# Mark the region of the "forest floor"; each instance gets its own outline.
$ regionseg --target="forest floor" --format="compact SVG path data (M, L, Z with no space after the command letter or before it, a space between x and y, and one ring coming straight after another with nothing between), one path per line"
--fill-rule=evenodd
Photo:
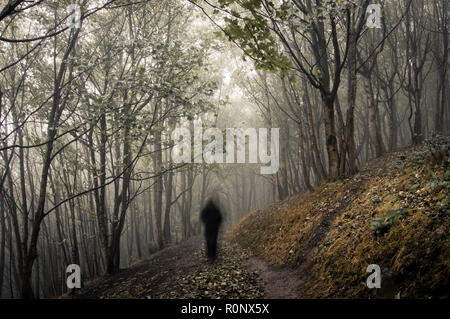
M248 268L264 270L261 277L270 285L266 290L266 296L276 293L277 281L285 275L290 284L289 291L282 297L317 298L448 298L450 294L450 172L450 137L439 137L422 145L388 153L360 167L359 172L352 177L324 184L313 191L293 196L254 211L244 216L234 228L231 234L232 241L248 249L267 264L258 263ZM366 283L367 275L366 268L373 263L381 267L382 289L368 289ZM271 272L264 276L265 265L280 268L280 276Z
M264 298L296 299L295 298L304 298L305 286L310 275L312 267L312 256L317 253L317 248L329 231L330 227L334 220L356 197L362 185L375 175L398 155L396 152L377 159L362 167L360 171L346 183L344 183L340 195L333 198L333 201L323 201L320 206L320 212L321 219L316 225L312 235L307 242L305 250L308 256L302 256L305 262L295 265L291 263L281 264L265 259L263 254L258 250L254 250L250 243L238 237L241 234L234 234L232 241L234 243L242 244L248 248L247 253L248 258L244 263L245 267L251 271L257 272L264 284ZM264 219L271 215L282 212L285 209L291 210L299 200L301 201L305 194L298 194L284 200L282 202L274 203L256 212L251 218L252 222L256 219ZM260 232L264 235L270 235L262 231ZM293 254L292 249L287 254ZM237 224L238 232L240 225L242 224ZM276 253L271 252L275 257ZM243 219L245 224L245 216Z
M218 259L213 264L206 260L202 236L196 236L179 244L168 247L154 254L148 259L121 270L118 274L108 277L101 277L86 284L82 289L72 296L66 295L62 298L99 299L128 298L147 299L174 298L188 298L237 299L246 298L250 299L259 298L297 298L296 288L302 279L295 275L295 270L287 268L280 269L272 266L260 258L251 254L249 250L239 247L225 238L221 238Z
M211 263L206 259L201 236L195 236L177 245L170 246L154 254L149 258L122 270L114 276L105 276L89 282L71 298L97 299L112 298L140 298L149 299L172 298L264 298L263 285L261 279L255 271L247 269L245 262L248 258L248 251L240 248L226 240L221 239L217 261Z

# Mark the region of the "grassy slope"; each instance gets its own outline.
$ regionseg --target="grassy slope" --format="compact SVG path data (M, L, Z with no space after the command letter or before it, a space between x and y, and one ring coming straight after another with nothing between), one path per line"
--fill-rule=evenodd
M388 154L371 162L352 178L324 185L313 192L292 197L246 215L233 230L232 239L247 247L274 265L298 267L307 280L301 297L349 298L386 297L414 298L419 297L448 297L450 288L450 215L449 198L450 173L448 169L449 139L442 139L433 147L425 146ZM365 284L368 274L365 270L369 264L378 264L382 270L382 289L368 289Z

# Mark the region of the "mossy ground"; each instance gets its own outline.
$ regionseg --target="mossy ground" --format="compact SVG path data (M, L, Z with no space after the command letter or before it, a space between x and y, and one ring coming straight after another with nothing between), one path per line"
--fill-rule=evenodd
M244 216L232 233L232 239L251 249L255 254L263 256L271 264L281 266L293 266L304 269L303 275L307 278L300 297L317 298L448 298L450 290L450 221L449 195L450 176L448 168L449 138L443 138L437 145L445 154L436 161L435 151L424 146L388 154L370 163L352 178L324 185L313 192L295 196ZM366 269L369 264L378 264L382 270L382 289L368 289L366 285L367 274Z

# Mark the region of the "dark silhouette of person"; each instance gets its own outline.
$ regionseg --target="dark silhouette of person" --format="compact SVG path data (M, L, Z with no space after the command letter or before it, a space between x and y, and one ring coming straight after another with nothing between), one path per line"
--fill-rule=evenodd
M207 255L208 259L212 262L216 259L217 247L217 239L220 226L222 219L220 209L216 205L213 200L209 200L201 212L201 219L204 224Z

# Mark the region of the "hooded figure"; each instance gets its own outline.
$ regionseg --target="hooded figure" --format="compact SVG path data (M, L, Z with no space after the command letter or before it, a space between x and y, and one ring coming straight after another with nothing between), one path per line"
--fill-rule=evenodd
M222 221L221 213L218 207L214 204L213 200L209 200L206 205L203 209L201 213L201 219L204 224L205 228L205 235L207 255L210 261L214 261L216 257L217 243L217 239L220 225Z

